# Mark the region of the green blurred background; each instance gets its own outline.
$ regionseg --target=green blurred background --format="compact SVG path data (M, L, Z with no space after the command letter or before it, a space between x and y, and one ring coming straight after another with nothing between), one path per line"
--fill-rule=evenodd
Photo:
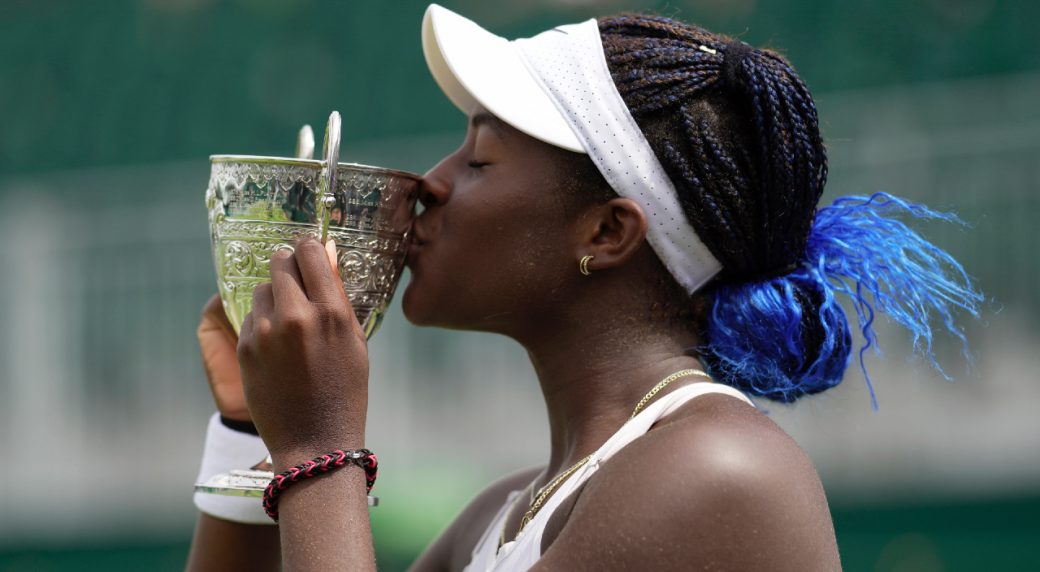
M0 7L0 365L0 453L11 475L0 499L0 570L176 570L183 566L195 512L190 500L205 421L212 410L192 334L199 310L214 288L202 198L210 153L291 154L300 124L322 125L333 108L344 114L344 159L423 172L460 142L465 123L425 72L417 33L425 3L297 0L157 0L96 2L3 0ZM686 1L540 0L506 3L467 1L444 3L506 37L530 35L552 25L625 10L654 11L785 51L816 94L833 162L828 197L883 190L961 213L971 228L925 228L931 238L961 259L991 299L982 320L968 327L976 362L970 371L951 343L939 347L959 380L949 383L907 355L905 340L882 324L885 359L869 358L881 408L873 412L860 374L853 368L842 387L793 407L764 406L812 455L829 493L845 568L850 571L1040 570L1040 360L1038 239L1033 227L1040 214L1040 53L1035 30L1040 3L996 0L716 0ZM489 336L411 328L395 306L371 347L373 361L369 443L381 455L380 506L372 512L381 569L402 570L480 486L504 472L543 460L547 441L540 396L522 351L506 340ZM523 426L501 424L518 414L531 417Z

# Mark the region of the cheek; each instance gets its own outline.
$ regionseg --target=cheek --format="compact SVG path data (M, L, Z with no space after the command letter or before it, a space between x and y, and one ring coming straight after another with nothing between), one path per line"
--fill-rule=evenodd
M561 265L567 265L566 223L558 206L550 200L532 195L545 189L514 187L490 180L485 184L459 188L438 214L436 238L422 252L401 300L406 317L415 324L480 329L495 329L487 320L489 316L503 316L538 310L544 296L559 288Z
M505 323L516 317L539 312L545 296L557 289L561 248L547 245L549 235L544 230L499 223L480 229L471 226L472 233L445 235L443 239L423 252L413 270L402 297L402 308L407 319L417 325L495 331L509 328Z

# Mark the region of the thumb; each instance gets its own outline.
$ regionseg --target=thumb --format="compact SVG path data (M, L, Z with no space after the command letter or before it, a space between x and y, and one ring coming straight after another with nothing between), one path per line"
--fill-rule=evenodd
M325 250L330 264L335 274L339 277L339 270L337 260L337 248L334 240L330 236L325 243Z

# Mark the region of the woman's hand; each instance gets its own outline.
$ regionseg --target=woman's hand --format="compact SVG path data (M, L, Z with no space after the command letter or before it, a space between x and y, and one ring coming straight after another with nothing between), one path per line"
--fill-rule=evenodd
M367 343L333 264L335 248L330 242L327 249L314 239L304 239L297 243L295 253L286 250L275 253L271 261L271 282L258 286L254 294L252 311L242 324L238 352L248 409L272 456L276 472L337 448L358 448L363 446L367 408L368 374Z
M224 417L235 420L249 422L251 418L247 408L236 350L238 339L226 315L219 295L213 295L204 307L197 332L204 369L219 412Z

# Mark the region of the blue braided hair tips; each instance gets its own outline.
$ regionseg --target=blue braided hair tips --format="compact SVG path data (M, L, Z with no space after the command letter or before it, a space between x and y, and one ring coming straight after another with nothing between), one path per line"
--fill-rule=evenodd
M817 210L802 262L786 275L749 282L719 282L710 293L711 301L703 333L706 345L700 349L703 360L716 379L754 395L789 403L805 395L816 394L840 383L851 359L852 338L840 297L851 303L864 341L857 354L875 410L878 402L863 359L867 349L879 347L873 325L876 313L884 314L911 333L914 352L922 355L947 379L933 352L933 323L940 322L943 329L961 341L964 355L970 361L965 334L955 321L954 314L961 310L977 318L983 297L957 260L906 225L900 218L943 221L963 224L955 214L938 212L885 193L868 196L845 196Z

